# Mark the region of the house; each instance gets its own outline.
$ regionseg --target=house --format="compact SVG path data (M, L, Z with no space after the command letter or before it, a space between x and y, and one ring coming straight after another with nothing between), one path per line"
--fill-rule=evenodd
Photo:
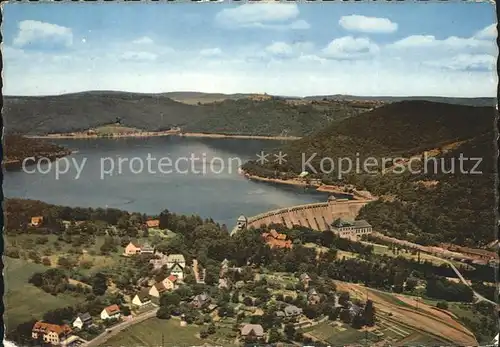
M113 319L119 319L121 315L121 311L118 305L114 304L107 307L102 310L101 315L100 315L102 320Z
M133 297L132 304L134 304L136 306L141 307L151 303L151 300L149 296L149 290L145 289L147 290L142 290Z
M53 345L59 345L63 343L70 335L72 333L72 329L67 325L60 325L37 321L34 325L32 329L32 338L35 340L42 340L46 343Z
M321 302L321 298L320 296L315 289L311 289L308 293L308 301L309 305L315 305L320 303Z
M230 283L228 279L224 278L220 278L218 284L218 288L221 289L230 289Z
M362 309L360 306L356 305L350 301L347 304L348 308L347 309L351 318L351 319L361 313Z
M210 303L211 299L206 293L205 293L195 296L195 298L191 301L191 305L196 308L200 308L209 303Z
M141 248L139 244L131 241L125 248L124 254L127 256L129 256L139 254L141 253Z
M43 223L43 217L41 216L35 216L31 218L30 226L38 227L42 225Z
M286 240L287 236L284 234L279 233L275 230L273 229L268 233L264 233L261 235L267 245L271 248L291 248L293 247L292 242L291 240Z
M149 263L153 265L153 269L158 270L156 269L160 269L164 266L167 265L167 259L168 257L164 254L156 251L155 253L154 251L155 258L150 260Z
M307 273L304 273L299 276L300 281L305 285L303 286L308 286L308 285L311 280L311 279Z
M153 228L159 228L160 222L158 219L153 219L155 220L148 220L146 221L146 225L148 229Z
M332 223L331 227L332 231L340 237L349 238L361 236L366 234L370 234L372 231L372 227L367 221L363 220L348 221L338 218Z
M173 290L178 288L178 277L172 274L167 277L161 282L166 289L167 290Z
M286 316L284 311L276 311L275 315L280 318L284 318Z
M147 243L146 243L140 247L140 254L154 254L154 247Z
M183 268L180 264L176 263L171 267L170 268L170 274L176 276L178 280L182 281L184 278L184 273Z
M264 332L263 327L259 324L246 324L240 329L240 333L242 337L250 337L261 338L264 336Z
M82 329L90 326L93 324L91 315L87 312L85 313L80 313L78 314L76 319L74 320L72 325L77 328L81 330Z
M302 314L302 309L296 306L292 305L289 305L285 307L284 312L285 316L288 317L294 317Z
M164 282L158 282L151 287L148 293L149 295L153 297L158 298L160 297L162 293L166 292L167 290L163 283Z
M186 262L184 256L181 254L172 254L167 256L167 264L168 268L172 268L176 262L178 264L183 268L186 266Z
M245 229L247 226L247 218L245 216L241 215L237 220L237 229L240 230Z

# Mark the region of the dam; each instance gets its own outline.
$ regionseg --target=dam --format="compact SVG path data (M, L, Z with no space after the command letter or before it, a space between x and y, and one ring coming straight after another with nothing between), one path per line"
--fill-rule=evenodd
M287 228L291 228L295 225L301 226L320 231L330 230L333 222L339 218L341 219L354 220L362 207L373 200L364 199L362 200L337 199L331 196L327 202L307 204L273 210L251 217L240 216L236 225L232 231L231 235L244 229L257 228L274 224L284 224Z

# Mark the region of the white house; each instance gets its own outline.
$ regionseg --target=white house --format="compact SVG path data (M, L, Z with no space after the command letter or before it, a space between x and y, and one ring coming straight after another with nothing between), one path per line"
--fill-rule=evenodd
M177 279L182 281L184 277L183 267L178 263L175 263L170 269L170 274L176 276Z
M171 254L167 256L167 267L169 268L173 267L176 263L180 265L183 269L186 265L186 262L184 256L181 254Z
M113 319L119 319L121 315L121 313L120 309L118 305L114 304L103 309L100 316L102 320Z
M150 291L148 290L147 289L140 292L135 295L132 301L132 304L137 305L135 306L141 307L151 303L151 300L148 293Z
M92 325L92 318L88 312L82 314L78 314L77 318L74 321L72 325L77 328L80 329Z

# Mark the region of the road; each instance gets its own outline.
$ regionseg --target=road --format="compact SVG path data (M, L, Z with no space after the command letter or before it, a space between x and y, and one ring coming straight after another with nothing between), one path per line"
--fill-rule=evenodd
M477 302L485 301L496 306L498 304L497 303L486 298L480 294L473 290L471 286L465 279L459 271L452 262L449 262L448 260L440 258L441 259L447 263L454 271L462 282L463 283L469 287L473 292L473 293L477 300Z
M139 315L131 319L131 320L120 323L112 327L87 343L82 345L84 347L98 347L103 345L109 339L125 329L143 321L151 318L155 317L158 310L156 307L155 309ZM110 332L107 331L110 330Z

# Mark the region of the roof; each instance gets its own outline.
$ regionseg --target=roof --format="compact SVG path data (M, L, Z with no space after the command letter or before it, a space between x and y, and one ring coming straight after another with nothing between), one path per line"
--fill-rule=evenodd
M288 305L290 306L285 307L284 311L286 315L291 315L300 314L302 313L302 309L298 307L293 305Z
M86 313L80 313L76 316L81 319L82 322L91 321L92 319L91 314L90 316L89 312L84 312Z
M177 267L182 271L183 271L183 267L177 262L175 262L170 269L170 271L175 270L173 269Z
M240 217L238 217L237 221L247 221L247 219L244 215L240 215Z
M185 257L181 254L171 254L167 256L167 260L168 262L172 262L185 263Z
M118 305L114 304L107 307L105 309L108 315L113 315L117 313L120 313L120 309Z
M174 275L170 275L166 278L172 282L176 282L178 278L176 278L178 277Z
M159 226L160 221L156 219L154 220L148 220L146 221L146 225L149 227L155 227Z
M68 325L61 325L53 324L39 321L34 324L34 325L32 329L34 331L46 333L50 332L54 332L58 334L58 335L69 334L73 331L72 330Z
M317 291L313 288L314 289L309 290L308 295L318 295Z
M158 291L159 292L161 292L166 291L166 287L164 286L162 282L157 282L159 283L155 283L154 286Z
M131 245L137 248L140 248L140 246L138 242L134 241L131 241L130 240L129 245Z
M306 273L304 273L300 275L300 278L301 280L308 279L310 278L308 274Z
M205 293L204 293L197 295L193 300L193 301L204 302L210 299L210 297Z
M366 227L371 227L371 223L370 225L366 220L356 220L353 222L354 226L355 227L359 228Z
M141 302L149 300L149 296L148 291L149 290L146 289L142 290L136 294Z
M241 335L245 335L245 336L249 334L253 331L254 332L256 336L262 336L264 333L263 327L259 324L245 324L240 330Z

